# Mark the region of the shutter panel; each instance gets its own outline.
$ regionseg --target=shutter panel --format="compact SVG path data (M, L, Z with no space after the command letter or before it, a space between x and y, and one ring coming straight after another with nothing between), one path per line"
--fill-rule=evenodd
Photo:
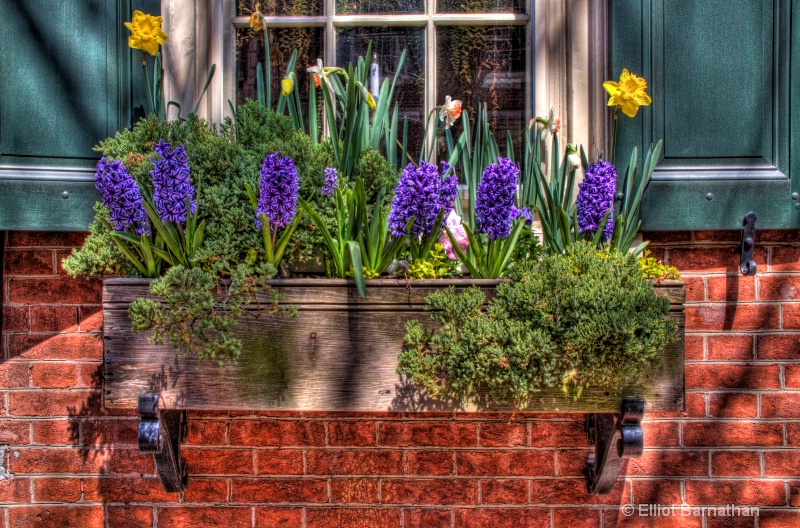
M151 12L160 11L160 1L135 2L116 0L36 0L32 1L0 0L0 18L4 23L3 37L0 41L0 229L85 230L92 218L91 206L97 198L93 183L94 167L99 155L91 149L101 140L130 125L134 109L131 99L131 84L141 84L141 68L132 72L131 54L127 46L127 30L122 23L130 18L133 7Z
M623 67L647 78L653 103L632 120L621 114L617 163L623 170L633 145L645 152L650 143L664 139L663 157L644 196L642 207L643 230L739 229L744 215L751 210L758 214L757 227L782 228L798 226L799 213L792 198L793 184L790 141L792 126L797 124L797 112L790 109L793 72L800 71L789 62L798 55L789 51L799 43L790 34L792 11L800 10L784 0L612 0L611 31L613 76L618 76Z

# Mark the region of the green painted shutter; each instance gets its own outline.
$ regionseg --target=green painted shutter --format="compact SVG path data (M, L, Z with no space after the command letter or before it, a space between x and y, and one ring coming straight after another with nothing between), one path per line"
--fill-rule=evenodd
M135 113L141 115L141 89L133 95L139 98L139 105L133 105L132 86L141 86L141 70L127 46L128 31L123 25L135 8L152 13L160 9L160 1L84 0L0 0L0 18L3 22L3 37L0 41L0 229L85 230L92 217L91 205L98 199L93 183L94 167L99 155L91 149L101 140L130 125Z
M611 0L612 73L616 78L624 67L648 80L653 106L641 109L633 120L621 115L617 156L623 170L633 145L645 152L650 143L664 139L663 157L642 202L643 230L739 229L744 215L751 210L758 214L757 227L784 228L800 226L800 213L791 194L800 189L800 165L796 153L800 138L792 138L792 131L798 132L800 105L789 106L800 97L800 67L800 3L781 0Z

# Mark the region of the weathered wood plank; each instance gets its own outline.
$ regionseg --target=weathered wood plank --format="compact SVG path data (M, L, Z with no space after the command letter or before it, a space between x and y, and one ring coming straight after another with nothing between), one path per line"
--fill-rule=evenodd
M239 364L223 366L207 363L199 365L196 358L178 355L170 346L154 346L145 335L131 331L125 301L148 294L147 281L109 280L104 284L104 314L105 354L104 403L108 408L134 408L139 393L159 391L167 408L248 410L269 409L379 411L450 410L456 408L452 403L432 401L405 383L395 371L404 333L405 322L414 318L432 325L423 309L424 298L433 288L413 280L409 289L403 280L371 285L367 299L351 298L351 288L343 282L337 287L322 287L319 280L310 280L307 284L275 285L286 297L283 302L299 306L297 318L242 318L236 334L243 341L244 349ZM653 375L651 385L644 391L649 411L674 411L683 409L683 338L664 352L663 365ZM565 397L559 388L543 392L526 410L546 412L617 411L623 396L643 393L635 390L612 392L587 390L578 402ZM683 289L680 282L656 287L657 294L669 297L677 310L682 307ZM468 404L463 410L511 410L499 407L480 409ZM679 318L683 335L683 313L676 310L672 315ZM459 281L459 290L471 281Z

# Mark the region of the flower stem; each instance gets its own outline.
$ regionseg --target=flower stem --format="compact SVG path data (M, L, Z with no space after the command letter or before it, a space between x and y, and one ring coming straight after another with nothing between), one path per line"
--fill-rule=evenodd
M150 114L155 114L155 110L153 101L153 97L148 74L147 70L146 55L144 51L142 51L142 67L144 75L148 106Z
M618 118L620 106L616 106L614 110L612 126L612 139L610 157L610 162L613 166L615 158L616 140Z

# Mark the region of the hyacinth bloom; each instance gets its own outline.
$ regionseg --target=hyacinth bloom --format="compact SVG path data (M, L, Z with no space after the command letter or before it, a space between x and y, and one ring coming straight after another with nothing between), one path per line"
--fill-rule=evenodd
M183 223L186 219L188 213L196 213L196 201L194 197L194 188L190 182L189 161L182 144L172 150L170 144L160 139L155 148L155 152L160 155L162 159L152 161L154 168L150 173L153 179L153 200L156 206L157 213L163 222Z
M270 221L270 228L273 233L278 229L291 224L296 212L299 187L299 177L293 160L288 157L283 157L277 152L267 156L264 161L260 173L261 177L260 184L260 195L258 201L256 225L261 228L260 214L264 213Z
M611 238L614 229L613 206L617 175L615 168L612 164L599 159L596 163L592 164L586 169L584 179L579 185L579 191L576 203L576 209L580 233L588 232L595 233L607 211L612 211L609 215L607 222L603 229L602 242L606 242Z
M498 162L490 165L485 169L476 191L475 212L479 227L478 232L487 234L490 239L500 239L507 238L510 234L514 208L514 203L518 181L519 169L514 162L505 158L498 158Z
M533 215L529 208L525 207L521 209L518 209L514 206L512 206L512 211L511 215L512 221L516 220L520 218L524 219L524 223L527 225L532 225Z
M453 175L446 177L441 176L434 165L424 161L417 169L412 164L408 164L404 170L396 189L388 221L391 234L397 237L409 235L413 238L429 235L433 228L438 214L443 209L445 218L453 208L453 201L457 194L457 178ZM414 221L410 233L405 233L405 226L413 217ZM452 168L443 162L443 174Z
M154 56L158 53L159 47L168 39L168 35L162 30L162 17L146 14L141 11L137 10L133 12L133 18L131 22L124 22L125 27L131 31L128 41L129 48L140 49Z
M330 196L334 193L334 189L338 188L338 179L337 170L334 168L325 168L325 184L322 188L321 191L324 196Z
M462 251L466 251L469 244L469 239L463 226L461 217L457 215L454 211L451 211L445 221L445 225L454 236L458 245ZM446 231L442 231L439 240L443 247L444 251L448 258L455 260L459 258L455 251L451 240Z
M603 83L603 87L610 95L608 106L619 106L626 115L633 118L637 113L640 106L645 106L650 105L652 101L649 95L644 92L647 87L647 83L645 79L630 73L627 69L623 69L619 82L613 81L607 81Z
M141 193L135 180L128 172L126 167L119 161L109 160L106 156L99 160L95 177L96 187L100 194L102 203L110 209L110 217L116 231L128 232L131 228L138 236L150 233L147 218L147 214L143 206Z

